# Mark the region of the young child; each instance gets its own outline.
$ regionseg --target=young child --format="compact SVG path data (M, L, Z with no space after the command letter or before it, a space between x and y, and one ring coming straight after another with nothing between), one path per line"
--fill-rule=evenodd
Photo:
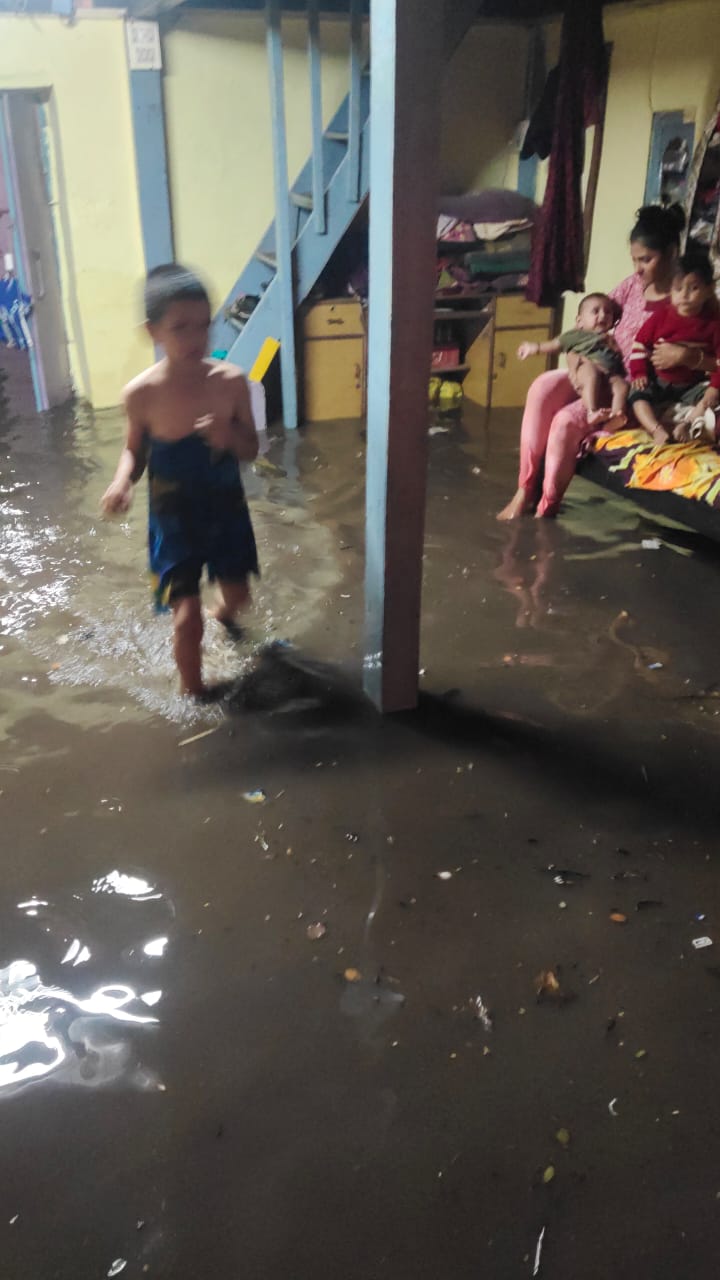
M256 545L238 466L257 457L258 444L245 377L235 366L205 357L211 317L208 295L200 280L177 263L152 269L145 285L146 326L153 341L164 349L164 358L129 383L123 392L128 424L126 442L113 480L101 501L106 515L128 511L134 487L147 466L149 485L149 555L158 608L172 607L174 618L174 652L183 694L202 696L207 693L201 674L202 613L200 601L200 580L204 566L220 592L216 619L231 628L239 610L249 603L248 575L258 573Z
M609 430L616 430L626 424L625 408L628 396L628 388L623 361L611 332L620 317L619 305L603 293L591 293L581 301L576 318L576 327L550 341L538 343L523 342L517 352L521 360L540 353L553 354L566 352L569 379L586 407L589 426L602 426Z
M637 333L630 360L631 392L629 400L637 420L657 444L667 443L671 435L661 422L663 413L673 405L687 406L687 419L681 422L673 433L675 440L686 440L693 419L701 418L707 409L715 409L720 402L720 367L713 373L708 387L706 375L700 371L703 357L709 353L720 358L720 321L714 299L714 276L709 257L697 249L680 257L672 285L669 303L652 314ZM698 353L699 363L674 366L663 371L662 377L657 375L651 362L653 347L661 342L676 343L691 348Z

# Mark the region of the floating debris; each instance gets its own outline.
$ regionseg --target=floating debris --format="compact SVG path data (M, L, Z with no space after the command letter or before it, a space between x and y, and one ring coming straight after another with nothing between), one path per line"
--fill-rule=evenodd
M345 838L348 842L353 844L357 843L359 839L359 835L354 832L346 832Z
M573 885L590 878L589 874L565 868L559 868L554 864L550 864L546 867L540 868L543 873L552 875L554 882L559 885Z
M322 922L317 922L307 926L306 933L309 940L314 941L322 939L327 934L327 926Z
M352 984L359 983L362 978L361 972L355 968L346 968L343 975L345 981Z
M540 1232L537 1243L536 1248L534 1264L532 1275L536 1277L540 1274L542 1251L546 1229L545 1225Z
M542 1181L544 1185L548 1185L555 1179L555 1169L553 1165L548 1165L544 1171L542 1177Z
M611 921L617 924L627 924L627 916L621 912L617 911L611 912L609 917Z
M242 793L242 798L248 803L253 805L264 804L267 799L266 793L261 789L256 789Z
M664 664L660 662L655 662L648 664L647 669L653 671L663 669Z
M713 945L713 942L711 938L707 936L702 936L692 940L692 945L695 950L704 949Z
M120 1274L127 1266L127 1260L118 1258L114 1261L107 1273L107 1277L114 1277Z
M659 538L653 537L642 539L641 544L641 548L645 550L660 550L663 544Z
M618 1118L619 1114L616 1107L617 1101L617 1096L610 1101L608 1108L610 1115L614 1118Z
M535 986L537 997L542 998L543 996L560 997L560 984L553 970L544 970L539 973L535 979Z
M475 1016L481 1023L485 1031L489 1033L493 1031L493 1022L492 1017L488 1009L483 1000L482 996L478 995L471 1000L471 1004L474 1010Z
M562 1147L567 1148L570 1143L570 1131L566 1128L562 1127L557 1131L555 1136L557 1141Z
M446 881L452 878L454 872L445 870L435 873L437 878L441 880Z
M19 1219L19 1214L15 1214L9 1221L9 1225L14 1225Z
M217 732L222 726L218 725L214 727L198 733L189 738L183 740L178 743L178 747L181 748L196 742L209 736Z
M634 1056L636 1060L640 1060L644 1059L647 1055L647 1051L644 1049L637 1050Z

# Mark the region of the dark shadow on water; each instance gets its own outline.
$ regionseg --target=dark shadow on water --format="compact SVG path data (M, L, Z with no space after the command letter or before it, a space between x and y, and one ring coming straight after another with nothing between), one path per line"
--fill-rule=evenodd
M599 797L609 806L620 802L674 822L680 816L697 831L716 830L717 808L712 781L715 769L714 752L710 748L702 760L695 757L690 770L688 745L679 734L675 744L665 743L660 751L639 743L629 736L621 740L604 734L601 738L597 723L574 726L567 722L558 730L513 715L491 714L460 701L459 691L452 690L446 695L421 694L417 710L394 718L416 734L450 746L471 748L506 759L509 753L514 756L520 788L525 773L541 779L561 796L573 795L573 803L581 806L585 798L597 802Z
M325 723L354 722L367 718L376 718L376 713L351 675L336 666L310 658L285 643L273 643L260 650L253 665L231 689L223 701L230 712L249 712L288 718L295 722L321 721Z

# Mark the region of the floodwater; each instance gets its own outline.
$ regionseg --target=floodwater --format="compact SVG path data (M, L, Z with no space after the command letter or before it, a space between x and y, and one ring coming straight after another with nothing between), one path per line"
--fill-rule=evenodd
M716 1276L720 1226L717 1075L720 1029L718 553L694 535L652 522L631 505L576 480L561 520L498 526L493 516L512 488L518 414L475 418L431 438L421 703L418 713L382 721L358 703L351 688L361 666L363 437L356 424L331 424L276 441L248 481L264 572L246 642L236 645L208 627L208 669L219 679L257 670L257 649L267 640L287 640L262 710L190 709L175 696L167 619L152 616L144 573L143 494L126 522L102 523L97 506L120 444L118 416L19 421L0 440L1 601L0 803L3 875L0 881L0 1274L3 1280L101 1280L102 1276L282 1280L331 1276L349 1280L503 1280L532 1275L543 1228L538 1274L551 1280L708 1280ZM299 680L282 685L283 652Z

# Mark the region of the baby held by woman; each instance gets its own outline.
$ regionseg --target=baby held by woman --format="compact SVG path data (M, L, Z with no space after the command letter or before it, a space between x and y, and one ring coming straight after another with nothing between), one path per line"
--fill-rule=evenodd
M712 416L720 404L720 314L714 292L713 270L708 256L697 249L678 259L670 298L640 329L634 342L629 368L632 385L627 384L625 366L612 332L622 313L615 300L601 293L588 294L579 305L575 328L546 343L522 343L517 352L521 360L537 354L566 353L569 379L586 409L588 425L614 432L626 424L628 402L639 424L657 445L690 439L694 422L705 420L699 436L706 443L716 443ZM650 359L656 344L681 343L691 349L696 363L692 366L678 365L662 378L656 372ZM719 365L708 382L702 369L705 355L715 356ZM674 408L676 425L665 426L665 421Z

